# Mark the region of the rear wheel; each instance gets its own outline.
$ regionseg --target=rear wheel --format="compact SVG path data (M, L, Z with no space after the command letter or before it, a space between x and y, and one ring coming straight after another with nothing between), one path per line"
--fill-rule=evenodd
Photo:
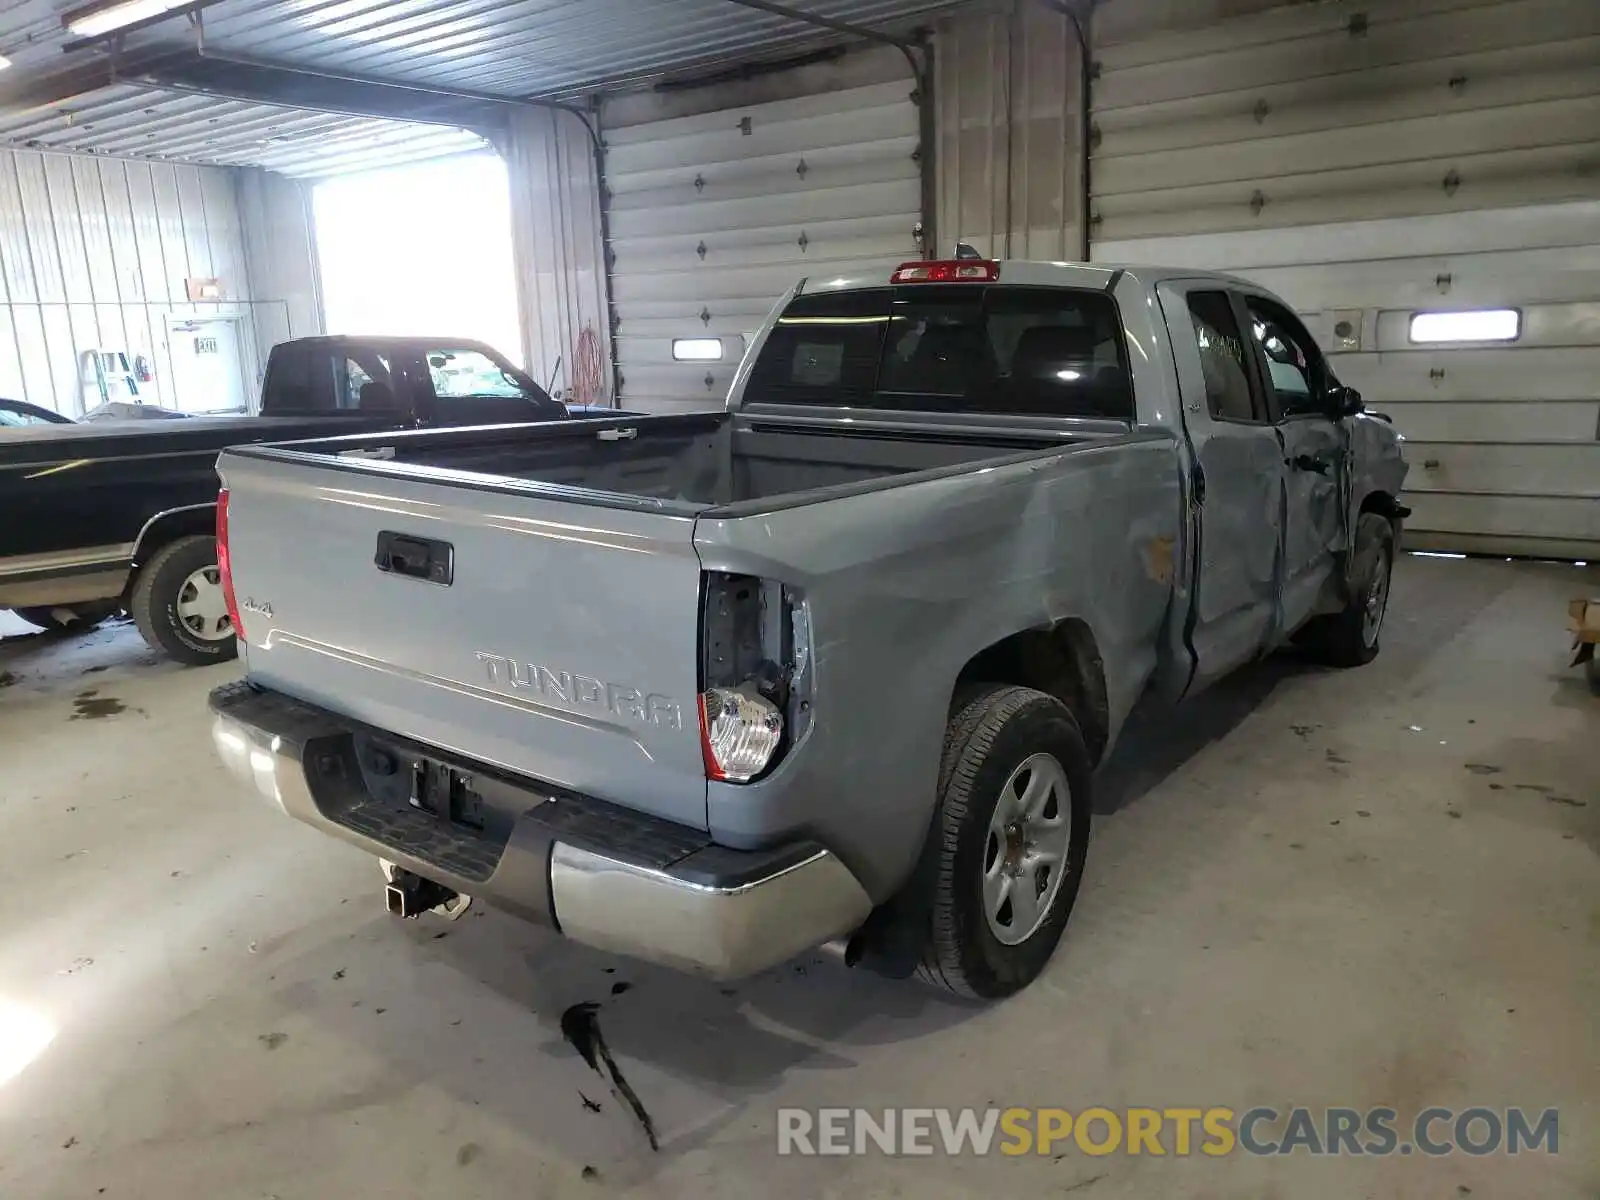
M208 535L194 535L178 539L162 548L141 569L133 587L130 608L139 631L148 644L187 665L201 665L230 660L237 656L235 633L224 597L214 538Z
M43 629L54 631L80 632L92 629L116 613L121 606L115 601L102 601L49 607L32 607L15 609L16 614L26 621Z
M939 807L927 852L936 858L930 924L920 972L926 980L966 997L989 999L1008 996L1030 983L1043 970L1062 935L1081 882L1090 826L1090 759L1073 714L1058 699L1033 689L1001 685L982 691L961 705L949 722L940 777Z

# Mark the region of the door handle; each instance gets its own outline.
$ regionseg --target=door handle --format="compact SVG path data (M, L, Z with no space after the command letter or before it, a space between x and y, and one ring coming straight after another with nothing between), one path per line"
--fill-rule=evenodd
M443 541L408 536L392 531L383 531L378 534L375 564L380 571L447 586L453 583L453 545Z
M1305 454L1300 454L1291 459L1286 460L1286 464L1298 470L1311 472L1321 475L1327 475L1329 468L1328 461Z

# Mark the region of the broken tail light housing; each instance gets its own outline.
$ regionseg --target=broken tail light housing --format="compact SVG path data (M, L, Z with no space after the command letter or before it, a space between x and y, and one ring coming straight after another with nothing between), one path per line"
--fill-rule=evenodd
M775 768L811 727L812 653L809 610L802 591L778 581L749 575L710 571L703 573L698 715L705 775L710 780L740 784L756 781Z
M915 261L902 264L892 273L890 283L898 284L929 282L934 283L963 282L996 282L1000 277L1000 263L989 260L940 260L936 261Z
M232 574L229 541L229 490L225 487L218 492L216 519L216 548L218 569L226 607L235 635L242 640L245 636L236 599Z

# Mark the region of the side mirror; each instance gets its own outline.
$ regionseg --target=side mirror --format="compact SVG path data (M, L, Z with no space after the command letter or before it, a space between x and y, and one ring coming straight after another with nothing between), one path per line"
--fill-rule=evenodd
M1335 415L1342 418L1356 415L1364 411L1364 403L1359 391L1352 387L1339 385L1331 388L1328 395L1329 406Z

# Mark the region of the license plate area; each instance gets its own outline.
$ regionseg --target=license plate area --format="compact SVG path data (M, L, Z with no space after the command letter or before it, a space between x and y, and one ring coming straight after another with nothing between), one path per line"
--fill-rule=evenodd
M481 794L474 789L472 775L440 761L414 755L406 766L410 784L408 803L413 808L480 832L484 830L484 808Z
M483 837L504 844L519 816L549 798L529 791L525 783L512 783L476 765L439 756L436 752L397 740L359 733L354 738L354 754L368 798L390 810L405 811L424 816L463 835Z

